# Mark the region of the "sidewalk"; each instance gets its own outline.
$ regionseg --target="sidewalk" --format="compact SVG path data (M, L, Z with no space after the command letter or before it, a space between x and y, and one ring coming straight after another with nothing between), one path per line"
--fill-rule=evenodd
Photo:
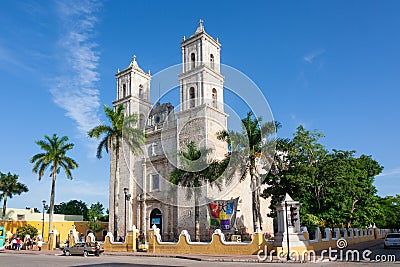
M152 257L173 258L184 259L196 261L217 262L251 262L255 263L260 262L286 262L286 260L279 259L275 256L271 259L269 256L266 260L260 259L255 255L220 255L198 254L159 254L147 252L104 252L103 257L112 256L118 256L141 257ZM57 249L52 251L46 250L39 251L37 250L6 250L0 251L0 253L17 254L45 255L54 256L63 256L62 250Z
M31 254L36 255L62 255L62 251L58 249L54 250L44 250L38 251L37 249L33 250L12 250L7 249L3 250L0 250L0 255L1 253L16 254Z
M147 252L106 252L101 256L119 256L142 257L154 257L175 258L186 259L196 261L219 262L266 262L264 263L272 262L274 263L287 262L286 259L279 258L276 256L270 257L270 255L264 259L262 254L259 259L257 255L221 255L199 254L162 254ZM0 251L0 253L21 254L33 254L42 255L63 256L62 250L58 249L52 251L46 250L39 251L37 250L6 250ZM379 245L380 246L383 240L373 240L365 242L354 244L349 245L345 250L350 249L358 249L360 250L368 248L372 249ZM322 262L329 261L328 257L326 255ZM320 260L319 256L321 251L317 252L318 260Z

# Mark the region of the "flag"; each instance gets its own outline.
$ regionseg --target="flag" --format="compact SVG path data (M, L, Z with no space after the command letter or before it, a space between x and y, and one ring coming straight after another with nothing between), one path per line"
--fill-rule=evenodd
M218 204L210 203L209 205L211 212L211 213L214 218L218 218L220 217L219 212L220 214L220 208Z
M232 201L230 202L228 202L226 206L226 214L230 214L229 215L233 214L234 208L234 202Z

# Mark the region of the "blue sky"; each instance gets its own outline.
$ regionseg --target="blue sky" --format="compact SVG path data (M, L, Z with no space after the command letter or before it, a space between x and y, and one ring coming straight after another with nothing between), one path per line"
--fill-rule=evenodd
M300 123L310 130L317 129L326 135L322 142L329 148L355 150L360 154L370 155L386 168L375 181L380 196L400 194L400 164L398 153L400 146L398 116L400 112L400 52L399 18L400 1L262 1L258 3L227 1L215 3L211 1L192 2L150 1L0 1L0 83L1 91L0 171L18 173L22 182L28 185L30 191L9 201L8 207L40 207L42 199L50 199L50 178L45 176L41 182L31 171L30 157L40 151L34 142L47 134L67 135L76 146L70 154L81 166L73 172L74 180L68 181L63 174L58 176L56 188L56 203L78 198L89 204L99 201L108 206L109 159L105 156L101 161L94 157L97 143L86 138L86 131L104 120L102 104L110 104L115 98L115 74L118 68L123 69L129 65L132 55L136 54L140 67L155 73L181 61L180 40L194 33L199 19L203 19L206 31L222 43L221 62L241 71L251 78L265 94L275 118L283 124L279 137L290 137Z

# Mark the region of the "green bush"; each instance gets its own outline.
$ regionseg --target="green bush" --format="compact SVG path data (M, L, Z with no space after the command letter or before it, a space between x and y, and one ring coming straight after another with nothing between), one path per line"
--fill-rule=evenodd
M38 230L33 226L31 225L27 225L23 226L19 226L17 229L16 234L19 238L24 239L26 235L30 235L31 239L32 238L38 234Z

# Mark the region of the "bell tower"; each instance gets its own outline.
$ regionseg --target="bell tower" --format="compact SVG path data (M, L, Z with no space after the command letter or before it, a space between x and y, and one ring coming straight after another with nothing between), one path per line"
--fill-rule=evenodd
M109 229L114 235L116 239L119 236L124 236L125 225L132 225L137 216L136 209L131 208L137 206L137 195L138 190L137 185L133 177L139 177L142 172L142 156L132 154L126 144L123 142L119 151L118 157L114 150L110 150L110 175L109 220ZM124 106L124 111L126 115L138 114L138 128L144 129L147 116L152 108L152 104L150 101L150 83L151 79L150 72L146 73L139 66L135 54L128 67L122 71L118 70L117 74L115 74L116 80L116 99L113 103L114 108L121 104ZM133 196L128 202L123 188L126 188L128 193ZM115 163L118 159L118 164Z
M131 114L135 113L142 117L141 119L144 119L144 115L148 113L151 108L152 104L150 102L150 79L151 81L150 70L147 74L140 68L136 60L136 55L134 55L130 64L126 69L122 71L118 71L116 75L117 92L116 101L113 102L114 107L122 103L124 105L126 114Z
M177 114L178 118L177 130L178 136L178 150L185 150L187 142L194 141L198 147L207 147L213 150L213 158L222 159L227 151L225 142L217 140L217 132L227 128L227 115L224 111L223 90L224 77L220 74L220 56L221 44L215 39L205 32L202 19L200 20L198 28L193 35L181 42L182 56L182 72L179 76L180 88L180 112Z

